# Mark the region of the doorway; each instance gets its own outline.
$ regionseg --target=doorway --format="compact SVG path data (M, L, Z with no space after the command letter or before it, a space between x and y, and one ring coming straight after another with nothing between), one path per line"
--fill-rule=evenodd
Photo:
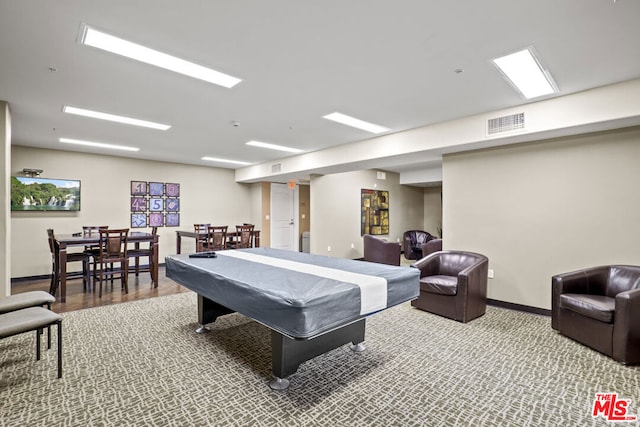
M299 251L299 242L297 237L299 232L298 215L299 189L297 185L291 190L287 184L272 183L270 194L271 215L270 236L270 247L275 248L295 251Z

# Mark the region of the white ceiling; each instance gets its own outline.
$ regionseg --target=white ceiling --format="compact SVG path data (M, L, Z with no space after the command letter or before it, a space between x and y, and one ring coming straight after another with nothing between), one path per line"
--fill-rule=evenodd
M321 116L337 111L388 127L391 133L527 103L508 85L490 63L489 59L533 45L558 85L559 96L640 77L640 0L474 0L450 1L414 0L325 0L319 1L281 0L188 1L148 0L0 0L0 99L11 103L13 144L220 167L230 166L202 161L203 155L262 163L285 157L284 153L245 146L248 140L258 140L312 151L371 138L372 134L325 120ZM243 81L230 90L76 43L82 23L161 51L240 77ZM164 132L62 114L64 104L170 124L174 127ZM64 145L58 142L59 136L140 147L134 154ZM402 170L404 166L390 163L387 170ZM385 169L384 159L377 160L376 167Z

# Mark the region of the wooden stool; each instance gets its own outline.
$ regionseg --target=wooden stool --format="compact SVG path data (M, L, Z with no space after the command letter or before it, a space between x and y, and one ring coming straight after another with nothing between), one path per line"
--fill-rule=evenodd
M58 327L58 378L62 378L62 317L50 310L40 307L32 307L1 314L0 315L0 339L36 330L36 360L40 360L40 336L44 327L49 327L55 323ZM50 341L47 347L50 348Z

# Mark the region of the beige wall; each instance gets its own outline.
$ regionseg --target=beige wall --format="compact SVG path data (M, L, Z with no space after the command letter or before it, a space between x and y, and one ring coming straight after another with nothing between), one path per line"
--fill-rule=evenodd
M299 210L298 208L299 216L299 233L301 238L303 232L310 231L310 185L299 185Z
M391 241L400 240L404 231L410 229L423 229L424 223L423 188L399 185L399 174L386 171L386 180L376 179L376 170L360 171L312 177L310 189L310 244L312 253L345 258L361 258L363 254L363 245L360 233L360 207L361 189L389 190L390 207L389 211L390 223L390 234L381 237ZM331 246L331 251L326 250Z
M136 180L181 183L180 227L163 227L159 229L161 263L166 255L175 253L175 230L180 229L192 230L194 223L226 224L231 227L244 222L255 222L260 216L260 212L253 212L260 203L259 186L235 183L234 171L230 169L203 167L134 159L14 146L12 150L11 174L15 175L25 167L44 169L43 177L81 179L81 211L56 213L48 212L15 212L11 214L12 250L11 277L15 278L49 274L51 270L51 260L46 238L46 229L50 227L60 234L80 231L83 225L100 225L107 224L111 227L130 227L130 180ZM183 239L182 252L194 251L194 244L192 239Z
M592 266L616 263L638 264L640 259L640 192L638 188L640 181L640 127L632 128L521 145L444 156L443 165L443 192L444 245L446 249L461 249L480 252L488 256L496 278L489 280L488 298L550 310L551 275Z
M10 204L10 175L11 153L11 120L10 111L8 103L4 101L0 101L0 208L0 279L2 282L0 285L0 297L10 295L11 291L10 279L11 277L11 252L10 243L11 239Z
M437 237L441 237L442 219L442 186L433 186L424 188L424 230Z

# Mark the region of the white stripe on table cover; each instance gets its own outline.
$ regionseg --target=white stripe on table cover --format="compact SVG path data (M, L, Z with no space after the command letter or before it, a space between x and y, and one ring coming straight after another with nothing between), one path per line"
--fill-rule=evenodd
M357 273L321 266L255 254L243 251L233 250L217 251L218 256L227 256L263 264L338 281L349 283L356 285L360 288L361 300L360 314L365 315L386 308L387 298L387 281L385 278Z

